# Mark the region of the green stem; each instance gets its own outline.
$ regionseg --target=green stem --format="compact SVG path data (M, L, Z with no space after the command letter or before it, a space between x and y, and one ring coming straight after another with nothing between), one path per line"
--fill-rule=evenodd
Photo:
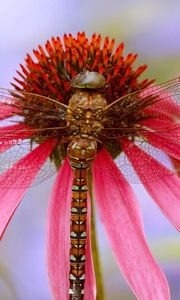
M89 170L88 175L88 183L89 191L91 202L91 241L92 255L94 267L95 274L96 280L97 293L96 300L105 300L105 296L103 282L101 266L99 253L98 248L97 238L96 233L95 214L94 202L93 191L93 181L92 172L93 171Z

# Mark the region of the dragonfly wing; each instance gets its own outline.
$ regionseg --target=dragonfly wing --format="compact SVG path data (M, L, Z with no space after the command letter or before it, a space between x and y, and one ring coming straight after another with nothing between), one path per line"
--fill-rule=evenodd
M46 152L50 149L52 150L48 152L49 155L54 148L48 145L49 148L47 149L47 141L42 144L42 145L34 144L32 148L29 139L25 139L8 148L7 150L2 152L0 156L0 188L20 188L25 187L30 185L28 184L34 185L38 184L46 180L56 172L56 168L54 164L50 158L46 157L44 163L42 163L42 156L46 156ZM39 170L35 178L34 176L34 169ZM42 148L43 144L45 148L43 151ZM42 147L40 152L39 149L40 145Z
M28 93L24 93L10 90L0 89L0 177L0 187L4 188L9 187L20 188L25 186L26 182L14 180L15 176L20 176L21 173L26 172L29 179L27 182L32 181L30 177L33 172L31 172L32 164L30 165L30 157L34 157L36 164L36 169L39 165L39 171L33 183L33 184L37 184L45 180L57 171L57 167L54 163L50 153L44 164L42 164L42 159L35 156L38 152L38 148L44 143L44 153L46 153L48 140L51 140L54 145L52 151L57 145L57 135L61 133L62 129L60 128L65 124L64 117L66 114L66 106L52 99L38 95ZM28 120L32 120L32 122L28 124ZM6 178L6 180L1 180L2 178ZM63 130L65 132L64 127Z
M136 163L136 168L142 169L144 163L144 170L152 157L162 164L165 168L154 169L154 176L152 172L151 178L147 176L146 180L156 180L163 175L172 174L179 171L178 169L179 163L172 163L171 157L177 160L180 160L180 90L180 79L178 78L174 80L150 87L146 89L129 94L111 103L104 111L104 117L110 121L103 131L101 137L102 141L113 157L120 170L130 182L138 182L139 180L130 161L123 150L123 140L126 139L133 142L137 147L149 156L144 155L144 160L140 161L138 157L134 159L139 163ZM171 171L166 171L166 168ZM131 150L131 156L133 153Z

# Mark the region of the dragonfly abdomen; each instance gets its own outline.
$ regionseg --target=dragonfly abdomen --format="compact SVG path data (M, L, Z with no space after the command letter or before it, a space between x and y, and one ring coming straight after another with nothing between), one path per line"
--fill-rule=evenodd
M83 299L84 291L85 273L86 251L86 242L87 232L86 228L87 212L87 180L86 178L87 168L82 168L80 164L80 168L74 168L74 178L72 188L71 216L70 237L71 242L70 247L70 292L69 290L70 295L70 299L79 300Z
M75 138L68 146L68 154L71 166L73 170L74 174L72 189L71 215L70 236L70 272L69 276L70 280L69 299L72 300L83 300L84 298L85 270L86 256L87 221L87 193L88 189L87 182L87 169L91 167L91 162L96 156L96 142L92 140L90 141L79 138Z

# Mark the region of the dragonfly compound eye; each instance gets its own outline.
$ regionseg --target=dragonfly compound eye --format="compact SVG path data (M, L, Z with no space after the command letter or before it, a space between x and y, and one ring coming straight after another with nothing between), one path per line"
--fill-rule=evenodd
M103 75L97 72L96 72L85 70L74 77L71 81L71 86L77 88L81 89L82 88L93 89L97 89L103 87L105 84L105 79Z

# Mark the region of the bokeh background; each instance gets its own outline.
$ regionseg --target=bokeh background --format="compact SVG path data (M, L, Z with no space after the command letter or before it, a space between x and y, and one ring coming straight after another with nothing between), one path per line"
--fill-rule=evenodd
M85 30L89 37L94 31L106 36L115 37L117 42L124 40L125 44L125 53L134 52L139 54L138 63L147 63L149 67L146 74L160 82L180 75L180 0L156 0L147 1L139 0L128 0L124 1L112 0L93 0L89 1L71 0L50 0L7 0L0 2L0 86L10 88L10 83L20 62L23 62L27 52L32 53L32 49L43 43L53 35L62 36L64 32L76 34L76 32ZM45 224L47 205L54 178L52 178L46 182L29 190L14 216L0 245L0 300L51 300L48 285L45 262ZM180 300L180 242L176 231L169 222L165 219L146 193L141 185L134 185L133 187L140 201L142 209L145 231L151 250L167 276L170 285L172 300ZM119 271L113 258L105 234L97 218L97 225L100 241L99 241L107 299L116 300L131 300L135 298Z

